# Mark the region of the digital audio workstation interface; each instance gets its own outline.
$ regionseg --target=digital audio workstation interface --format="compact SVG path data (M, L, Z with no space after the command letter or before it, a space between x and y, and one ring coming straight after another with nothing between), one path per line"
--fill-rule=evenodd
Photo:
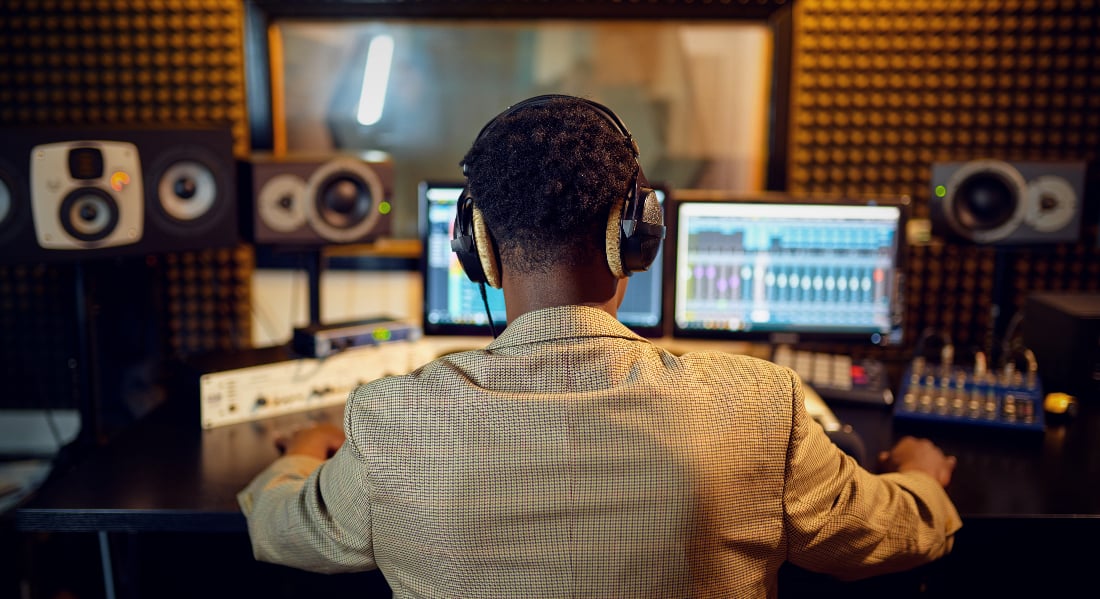
M901 343L902 329L900 266L906 199L813 201L781 196L765 198L729 198L676 202L673 334L678 336L760 341L774 345L773 361L793 367L826 398L885 404L892 404L893 396L882 364L872 359L855 362L847 355L812 354L790 347L806 341L883 345Z
M452 182L425 182L420 184L419 195L422 239L424 251L422 267L423 281L423 329L425 334L490 335L488 318L479 285L469 280L450 246L458 200L463 188L461 184ZM660 336L663 332L662 254L658 255L649 270L632 275L618 315L620 321L640 334L648 336ZM507 320L502 290L485 285L485 290L493 320L499 332ZM657 188L657 194L663 205L667 192Z
M901 333L897 315L897 266L901 210L898 206L706 201L680 203L678 209L675 299L675 327L684 332L701 331L840 336L852 338L862 336L877 344Z

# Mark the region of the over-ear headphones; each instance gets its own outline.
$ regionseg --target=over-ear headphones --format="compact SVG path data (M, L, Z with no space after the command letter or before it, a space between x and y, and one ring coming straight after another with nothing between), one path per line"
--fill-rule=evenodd
M619 117L607 107L591 100L558 94L535 96L511 106L486 124L475 139L475 144L500 120L522 109L542 105L556 99L578 100L589 106L622 134L629 146L636 164L635 174L627 196L613 205L609 214L605 244L608 264L613 275L622 278L647 270L656 258L665 235L662 207L655 191L649 184L638 161L639 150L636 142ZM495 246L467 184L459 197L451 246L468 277L475 283L486 283L495 288L501 288L499 259ZM463 174L466 175L466 166L463 162Z

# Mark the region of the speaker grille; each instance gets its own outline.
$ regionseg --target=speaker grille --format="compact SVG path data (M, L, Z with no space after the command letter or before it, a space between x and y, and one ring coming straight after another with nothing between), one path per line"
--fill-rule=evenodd
M907 194L913 199L913 217L928 218L930 169L936 161L963 161L988 157L1006 160L1096 160L1100 141L1100 39L1095 35L1097 2L1000 1L961 0L957 2L898 3L881 0L808 0L795 4L791 139L788 186L791 191L883 195ZM957 343L980 343L990 324L990 306L996 256L990 248L962 245L915 247L909 249L906 336L912 343L927 326L945 329ZM1087 203L1081 243L1044 251L1023 251L1012 256L1013 305L1021 308L1028 292L1047 289L1096 290L1098 277L1086 277L1100 258L1094 243L1097 205ZM1094 190L1098 180L1094 168L1085 187Z

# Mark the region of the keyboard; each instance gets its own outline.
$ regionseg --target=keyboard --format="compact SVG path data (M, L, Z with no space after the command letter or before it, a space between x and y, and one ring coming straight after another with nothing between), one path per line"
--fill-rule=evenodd
M882 362L872 359L854 360L847 355L795 350L789 346L781 345L774 349L771 362L791 368L825 400L888 406L894 404L894 396L889 383L885 366Z

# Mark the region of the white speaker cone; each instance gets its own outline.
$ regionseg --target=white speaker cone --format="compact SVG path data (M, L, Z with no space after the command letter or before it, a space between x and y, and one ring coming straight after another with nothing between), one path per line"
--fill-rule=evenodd
M304 226L306 222L306 215L304 207L306 182L301 178L291 174L280 174L272 178L263 185L257 196L257 208L259 217L266 226L275 231L282 233L288 233L296 230Z
M1047 233L1057 231L1065 227L1071 223L1076 215L1078 198L1072 185L1062 177L1050 175L1044 175L1029 181L1027 194L1028 200L1028 211L1026 217L1026 222L1037 231Z
M180 161L167 168L159 180L157 189L159 201L166 214L182 221L190 221L200 218L209 212L214 205L218 195L217 183L213 172L207 166L195 161Z

